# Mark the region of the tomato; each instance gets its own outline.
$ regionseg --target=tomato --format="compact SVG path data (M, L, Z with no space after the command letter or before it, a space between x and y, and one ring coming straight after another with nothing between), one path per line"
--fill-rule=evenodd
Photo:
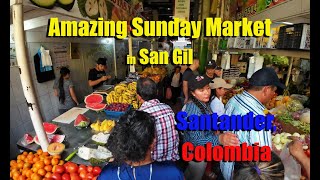
M81 180L81 179L77 173L70 173L71 180Z
M94 167L92 172L94 176L96 176L100 174L101 172L101 168L97 166L95 167Z
M78 172L80 175L80 172L85 171L83 170L87 171L87 169L85 165L79 165Z
M70 173L64 173L62 176L62 180L71 180L71 178L69 174Z
M61 165L55 165L53 169L54 172L56 173L63 174L61 173L65 172L65 167Z
M86 178L87 173L86 170L82 170L84 171L80 171L79 175L82 179Z
M95 176L95 178L94 176L92 180L97 180L98 178L98 176Z
M72 162L67 162L64 164L62 165L66 168L64 169L67 169L67 166Z
M93 171L93 167L91 166L87 166L87 172L91 173Z
M71 164L67 165L66 171L70 173L77 173L78 171L78 165L74 163L69 163Z
M87 173L86 178L89 179L93 179L94 175L91 173Z
M52 178L55 180L62 180L62 178L60 174L55 172L55 173L52 174L51 177Z

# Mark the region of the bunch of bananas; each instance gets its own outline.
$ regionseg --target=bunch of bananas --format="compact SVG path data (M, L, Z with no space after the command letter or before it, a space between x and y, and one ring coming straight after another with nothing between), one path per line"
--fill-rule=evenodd
M104 119L101 123L98 119L97 122L91 124L90 126L94 131L99 132L110 133L110 132L113 128L115 125L115 121L111 120L110 120L105 119L105 121Z
M140 103L138 101L136 97L136 82L133 82L128 84L119 84L114 87L114 90L109 93L106 98L107 102L110 106L111 103L117 103L130 104L132 105L134 109L138 109L140 107Z

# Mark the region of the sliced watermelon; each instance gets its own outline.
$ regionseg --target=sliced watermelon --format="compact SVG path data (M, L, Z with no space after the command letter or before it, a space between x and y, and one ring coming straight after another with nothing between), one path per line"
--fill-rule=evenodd
M62 143L64 141L65 137L65 135L61 135L57 134L53 136L50 143L56 143L54 142Z
M33 138L30 134L26 133L23 138L25 143L28 145L29 144L33 143L34 142Z
M48 134L47 137L49 144L55 142L57 142L62 143L65 138L65 135L53 134ZM40 143L38 139L37 134L33 139L36 144L40 145Z
M79 114L74 122L74 126L77 128L83 128L87 127L90 123L90 121L87 117L82 114Z
M99 94L91 94L87 96L86 96L84 100L85 104L98 103L102 103L103 101L103 96Z
M96 111L102 111L104 108L105 110L106 104L100 103L88 103L90 104L86 104L86 108Z
M54 124L46 122L43 123L43 124L46 134L51 134L55 133L58 128L58 126Z

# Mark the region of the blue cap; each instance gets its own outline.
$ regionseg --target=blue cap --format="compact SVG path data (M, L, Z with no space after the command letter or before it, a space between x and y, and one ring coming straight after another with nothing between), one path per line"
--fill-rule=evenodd
M253 86L268 86L273 85L278 87L282 89L285 89L285 85L281 83L274 69L269 67L265 67L257 71L253 74L249 80L249 84Z

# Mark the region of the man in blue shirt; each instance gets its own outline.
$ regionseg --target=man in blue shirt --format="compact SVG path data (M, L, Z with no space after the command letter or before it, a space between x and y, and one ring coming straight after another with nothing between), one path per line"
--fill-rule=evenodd
M285 87L279 80L277 75L273 68L262 68L254 73L249 80L249 86L248 90L231 98L225 107L225 114L230 116L231 115L245 115L251 112L255 115L264 115L265 105L271 100L275 93L278 88L284 89ZM264 131L266 130L258 131L253 130L249 131L238 131L233 132L238 136L240 143L247 143L249 146L255 143L259 143L259 146L268 146L272 147L271 131ZM233 170L234 162L221 162L220 165L222 173L225 179L228 180L232 179L232 174Z

